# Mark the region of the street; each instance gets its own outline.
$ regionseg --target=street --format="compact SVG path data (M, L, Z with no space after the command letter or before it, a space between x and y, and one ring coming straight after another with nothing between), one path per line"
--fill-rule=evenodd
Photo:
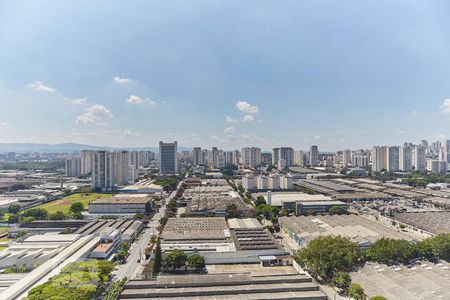
M164 216L165 210L165 202L158 212L154 215L152 219L148 224L148 228L144 229L138 240L133 243L130 248L130 254L125 264L118 265L118 269L114 271L114 279L119 280L125 277L129 279L134 278L139 267L139 265L145 265L146 262L145 259L144 251L150 240L151 236L156 235L157 233L157 227L160 225L159 220ZM140 263L137 261L140 260Z

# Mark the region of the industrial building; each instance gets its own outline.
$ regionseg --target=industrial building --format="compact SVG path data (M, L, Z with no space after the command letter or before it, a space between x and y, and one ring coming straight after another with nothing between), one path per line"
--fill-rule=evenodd
M239 264L237 265L214 265L208 266L208 274L194 275L168 275L158 276L156 280L132 280L127 283L118 299L154 299L158 298L178 300L185 299L213 299L217 300L234 299L285 299L308 300L327 300L327 296L311 278L305 274L297 272L292 266L274 267L262 267L258 264Z
M450 233L450 212L446 211L440 212L422 212L400 213L395 214L390 220L390 225L397 226L403 225L405 229L428 236L434 236L441 233Z
M178 249L188 252L192 252L197 251L201 253L207 264L250 263L261 263L264 256L269 256L273 258L274 263L286 263L286 257L287 253L280 246L269 231L263 227L256 219L232 219L227 221L223 218L218 217L198 218L169 218L160 236L161 248L163 252L169 252L173 250Z
M412 238L395 230L389 228L375 221L356 215L334 215L312 216L286 217L280 217L279 222L281 229L288 234L293 241L303 248L309 241L322 236L339 236L346 237L357 243L360 248L367 248L380 239L384 237L397 239L412 240Z
M267 204L273 206L295 211L296 215L303 215L317 213L324 213L328 212L330 208L334 206L338 206L346 209L347 207L346 203L332 199L331 197L317 194L313 195L300 192L273 192L269 191L266 193L259 193L253 195L254 200L259 196L263 196Z
M127 218L132 218L135 214L140 213L145 214L150 213L152 209L151 204L151 197L146 194L135 194L137 195L129 194L120 194L113 197L102 198L92 201L89 205L89 217L93 218L104 215L109 216L115 216Z

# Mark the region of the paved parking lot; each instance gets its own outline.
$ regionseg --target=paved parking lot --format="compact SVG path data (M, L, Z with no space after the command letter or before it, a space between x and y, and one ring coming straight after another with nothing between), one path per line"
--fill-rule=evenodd
M422 261L410 266L389 266L381 264L372 263L368 263L360 270L351 274L353 282L359 283L365 290L368 296L381 295L390 300L415 300L450 299L450 264L446 262L441 262L436 264L425 261Z

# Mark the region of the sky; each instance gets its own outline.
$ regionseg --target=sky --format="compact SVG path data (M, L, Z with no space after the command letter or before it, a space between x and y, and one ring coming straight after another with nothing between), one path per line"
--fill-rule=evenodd
M382 0L291 1L239 0L84 1L41 1L3 0L0 4L0 142L63 143L67 142L118 147L156 146L159 140L170 141L177 140L181 146L221 147L226 150L255 145L267 150L277 146L288 146L298 149L307 149L314 144L324 151L367 148L377 145L399 145L405 142L433 141L450 138L450 1Z

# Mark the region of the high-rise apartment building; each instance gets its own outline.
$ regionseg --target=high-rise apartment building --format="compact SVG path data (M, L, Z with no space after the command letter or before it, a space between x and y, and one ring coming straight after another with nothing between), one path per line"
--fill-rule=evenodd
M241 153L242 164L246 166L252 167L256 167L261 165L261 149L257 147L245 147L243 148L242 149L242 155Z
M399 150L399 170L405 172L409 172L413 169L412 158L412 151L413 147L411 144L405 143Z
M414 169L417 171L425 171L426 169L426 149L424 146L420 145L416 145L413 150L412 155L413 153Z
M278 164L280 157L280 148L273 148L272 151L272 165L278 165Z
M391 172L395 172L399 171L399 159L400 147L396 146L391 146L387 148L387 171Z
M203 164L202 155L202 149L199 147L194 147L193 150L192 154L193 164L194 166L198 166Z
M177 142L169 143L165 143L161 141L159 143L159 174L179 174L178 163Z
M74 156L66 158L65 163L65 172L66 176L79 177L81 176L81 158L77 156Z
M293 166L294 156L294 150L290 147L281 147L279 153L279 160L281 160L281 159L285 161L285 166L289 167L292 166Z
M93 151L89 150L82 150L80 153L81 164L81 168L80 170L81 176L85 176L92 173L92 155Z
M93 151L91 156L92 176L92 189L97 190L105 191L110 190L114 188L113 180L113 176L112 171L113 173L112 162L112 156L111 152L107 151Z
M387 170L388 166L387 164L388 162L388 157L387 159L388 153L388 148L390 147L384 146L374 146L372 149L372 155L371 153L372 163L372 171L375 172L380 172L383 170Z
M352 154L351 150L347 149L342 151L342 164L346 166L351 165L352 165Z

